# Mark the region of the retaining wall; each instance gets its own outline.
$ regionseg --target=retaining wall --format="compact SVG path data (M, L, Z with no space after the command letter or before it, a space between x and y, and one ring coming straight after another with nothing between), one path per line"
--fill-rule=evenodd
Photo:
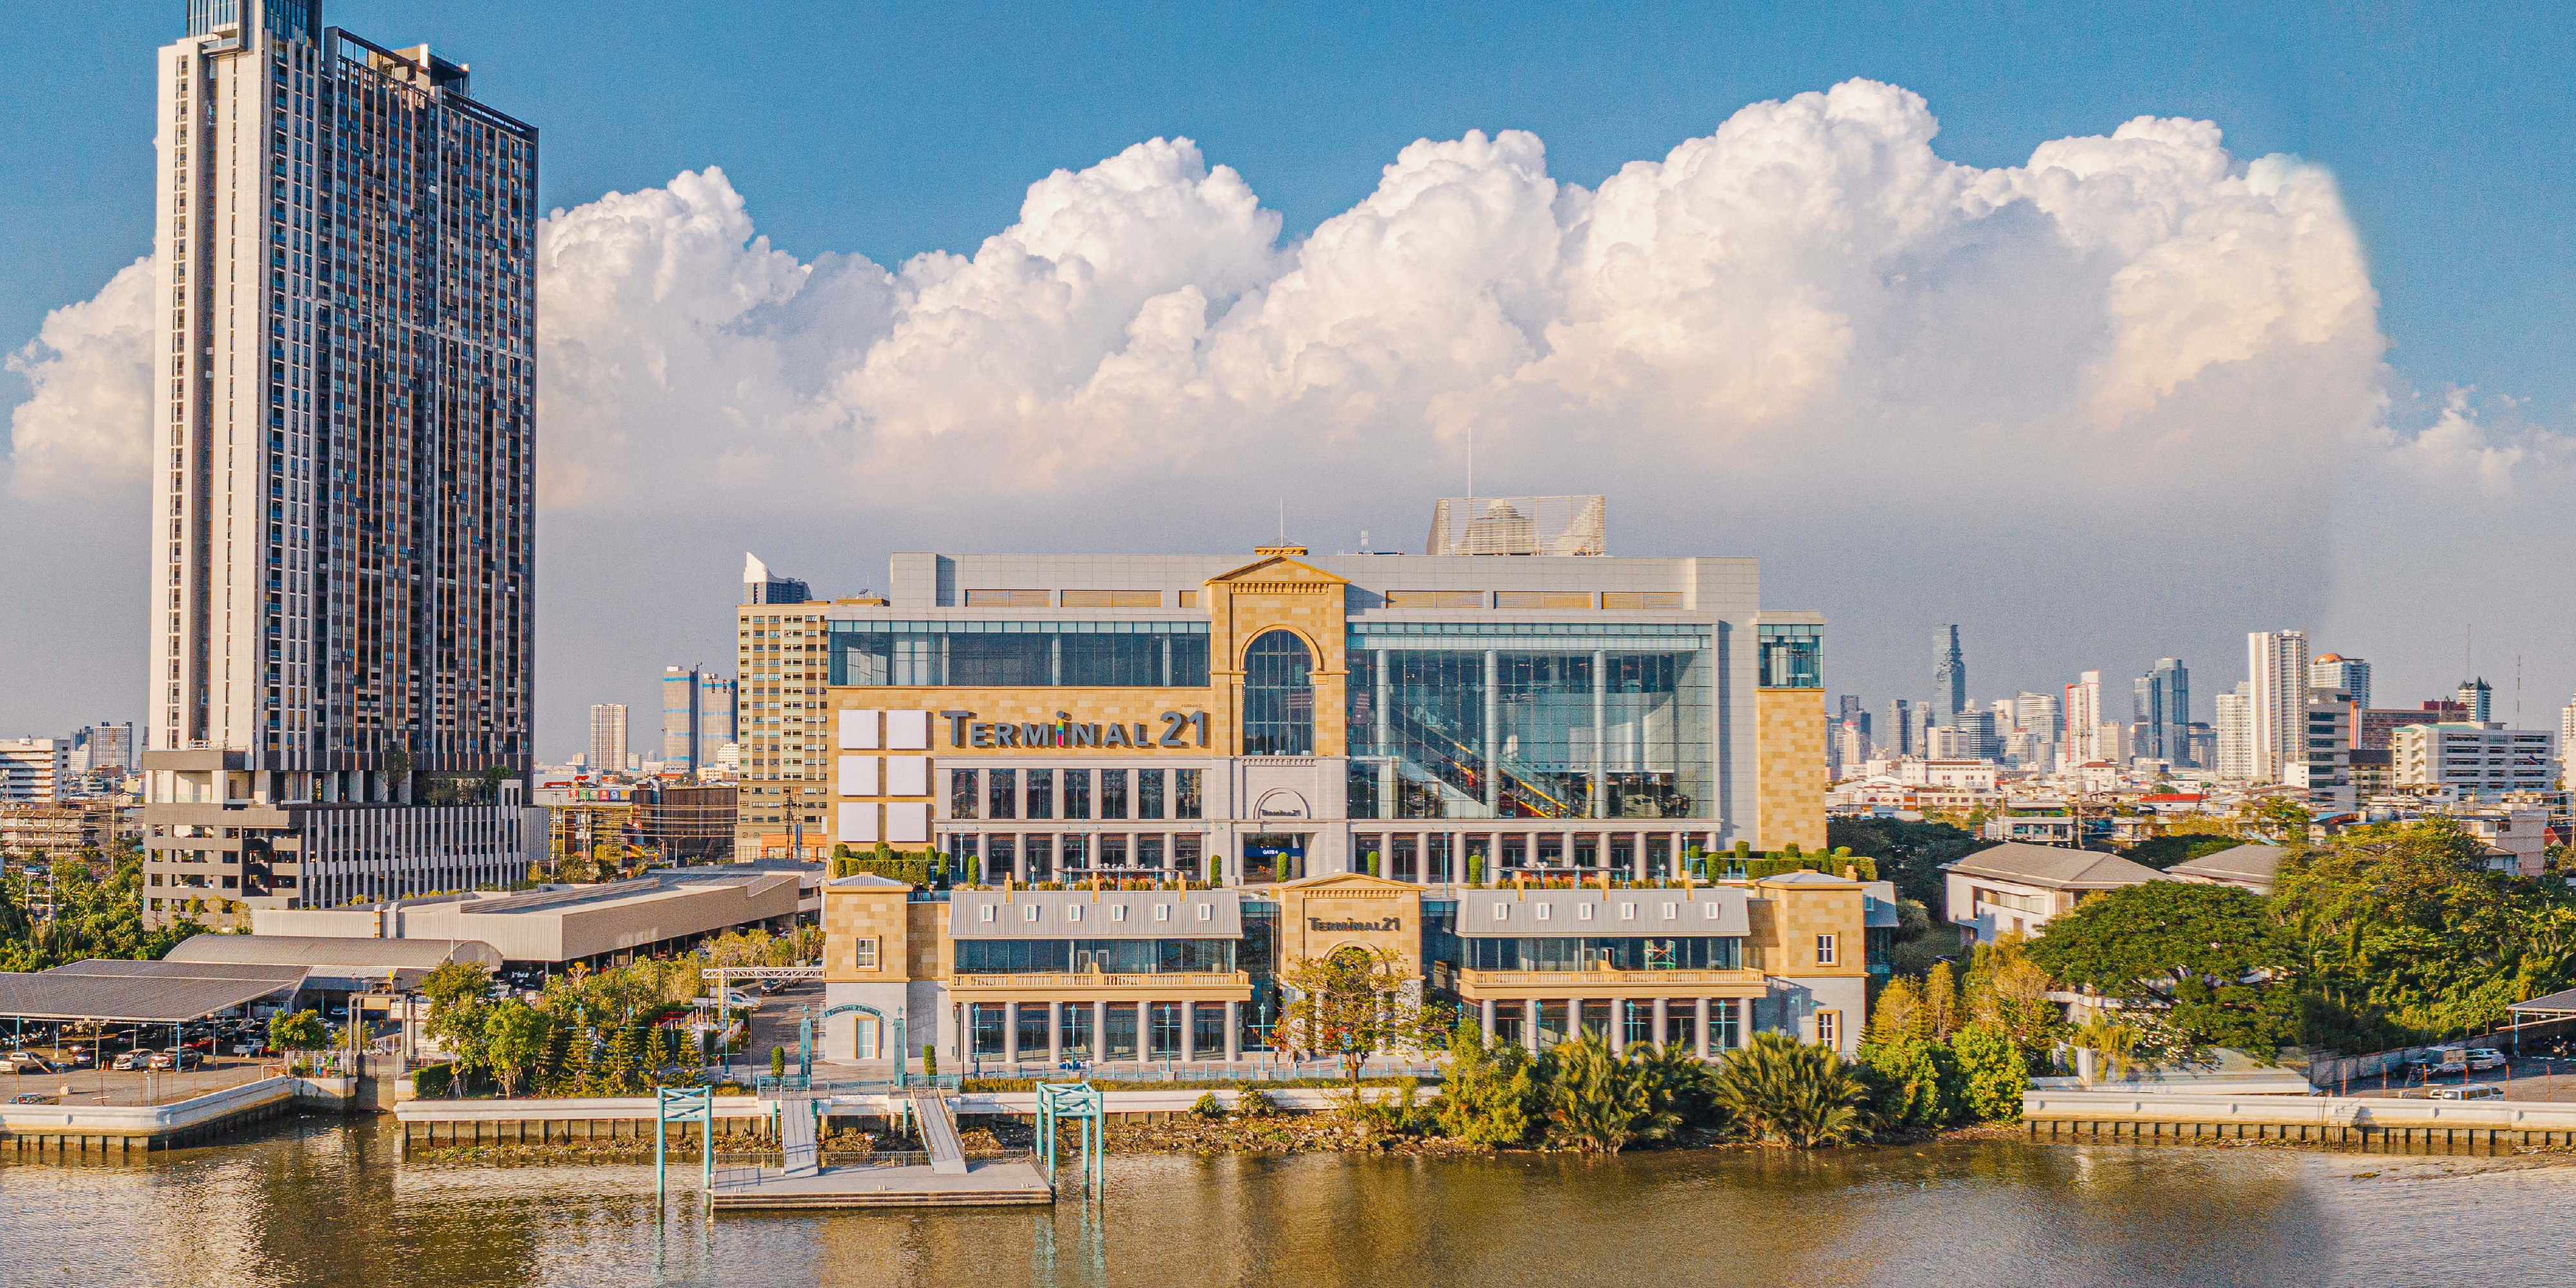
M2385 1097L2158 1095L2036 1090L2024 1094L2023 1126L2034 1137L2157 1140L2238 1139L2299 1141L2353 1145L2365 1148L2454 1148L2493 1149L2576 1144L2576 1104L2495 1100L2461 1101Z
M165 1105L0 1105L0 1146L13 1152L58 1151L73 1153L131 1154L199 1145L249 1126L282 1117L301 1106L345 1113L356 1097L356 1079L283 1076L263 1079Z

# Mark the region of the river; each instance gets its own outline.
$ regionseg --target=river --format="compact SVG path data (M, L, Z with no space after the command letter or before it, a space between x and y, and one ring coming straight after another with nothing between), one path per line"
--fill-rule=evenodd
M2537 1283L2566 1279L2565 1215L2576 1202L2576 1167L2251 1148L2038 1145L2003 1139L1790 1156L1727 1152L1465 1159L1382 1157L1113 1157L1106 1203L1014 1210L701 1217L692 1195L655 1222L650 1165L491 1166L400 1164L387 1126L306 1120L241 1143L125 1164L0 1164L0 1284L517 1286L638 1284L1463 1286L1677 1284L2103 1285Z

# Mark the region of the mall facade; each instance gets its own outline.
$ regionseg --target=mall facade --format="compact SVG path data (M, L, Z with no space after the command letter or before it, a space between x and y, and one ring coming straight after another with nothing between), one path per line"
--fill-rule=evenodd
M1826 765L1819 615L1761 609L1754 559L1362 555L1315 557L1299 546L1273 546L1244 559L1182 556L905 554L894 557L888 596L823 604L831 741L829 839L854 848L936 849L998 885L1162 874L1239 887L1356 870L1426 886L1520 874L1673 876L1690 850L1823 848Z

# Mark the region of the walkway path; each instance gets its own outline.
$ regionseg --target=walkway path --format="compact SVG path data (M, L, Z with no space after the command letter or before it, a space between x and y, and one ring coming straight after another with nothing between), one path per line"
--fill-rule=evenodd
M778 1101L780 1133L784 1156L784 1175L791 1178L811 1177L818 1173L820 1162L820 1150L813 1102L807 1097L791 1095Z
M928 1090L915 1090L908 1093L912 1101L920 1136L931 1161L933 1171L940 1174L963 1175L968 1171L952 1108L945 1094Z

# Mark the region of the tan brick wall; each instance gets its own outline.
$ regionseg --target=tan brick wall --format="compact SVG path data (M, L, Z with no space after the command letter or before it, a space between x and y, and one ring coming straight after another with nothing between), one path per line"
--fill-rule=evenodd
M1774 852L1793 842L1811 853L1826 848L1825 805L1828 783L1826 752L1827 725L1821 692L1813 689L1765 689L1757 691L1757 791L1756 848Z
M1239 754L1245 652L1260 635L1272 629L1292 630L1306 642L1312 659L1315 709L1316 756L1346 755L1346 581L1282 552L1209 581L1207 599L1211 616L1211 684L1225 694L1227 755ZM1303 548L1279 548L1303 554Z
M845 888L826 886L823 897L823 926L826 936L824 963L827 982L896 983L919 977L917 963L920 954L911 931L907 889L879 887ZM857 967L857 942L870 937L878 941L878 967L872 971Z
M1856 885L1810 886L1757 883L1749 910L1752 932L1748 946L1759 946L1763 971L1773 974L1797 976L1866 975L1866 922L1862 890ZM1819 964L1817 935L1835 935L1835 964Z
M1393 950L1411 970L1418 970L1421 939L1421 887L1357 874L1334 874L1282 885L1276 892L1281 904L1277 968L1284 974L1309 958L1329 955L1345 946ZM1315 929L1314 923L1333 925L1365 924L1369 929Z

